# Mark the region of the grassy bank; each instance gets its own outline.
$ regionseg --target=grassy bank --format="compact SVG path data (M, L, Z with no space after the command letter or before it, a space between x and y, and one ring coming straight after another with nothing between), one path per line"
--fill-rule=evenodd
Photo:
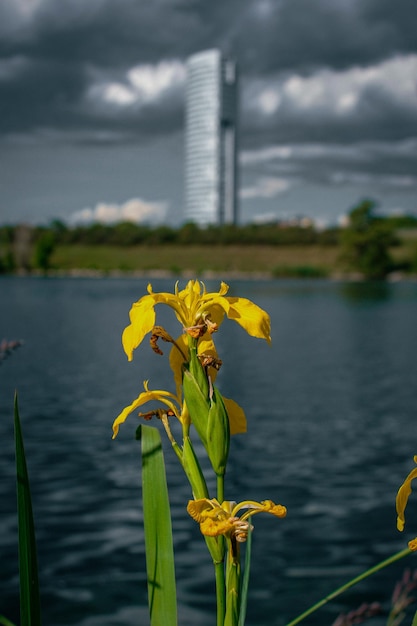
M75 268L84 270L137 272L166 271L175 274L191 272L197 276L208 272L223 273L242 273L265 274L273 276L326 276L340 272L342 268L338 260L340 249L336 246L318 246L314 245L292 246L263 246L257 245L243 246L202 246L156 245L150 246L142 245L131 247L71 245L57 247L51 259L51 267L69 272Z

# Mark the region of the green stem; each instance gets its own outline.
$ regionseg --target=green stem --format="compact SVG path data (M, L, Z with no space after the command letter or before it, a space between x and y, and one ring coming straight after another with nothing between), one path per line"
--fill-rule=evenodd
M224 626L225 612L226 608L225 599L225 580L224 561L214 563L215 571L216 591L217 613L217 626Z
M240 551L239 546L235 539L232 539L228 550L228 555L226 565L226 611L224 623L224 626L238 626L239 619L240 599Z
M221 505L224 501L224 474L218 474L216 475L217 479L217 500Z
M294 626L299 623L307 617L330 601L340 595L353 586L387 566L410 554L412 552L407 548L406 548L383 561L354 578L337 589L304 612L285 626Z
M221 543L223 558L221 562L215 562L216 595L217 605L217 626L224 626L224 622L226 609L226 587L224 563L225 541L223 536L219 536L217 539L219 543ZM217 490L216 495L218 501L221 505L224 500L224 475L216 475L217 479Z

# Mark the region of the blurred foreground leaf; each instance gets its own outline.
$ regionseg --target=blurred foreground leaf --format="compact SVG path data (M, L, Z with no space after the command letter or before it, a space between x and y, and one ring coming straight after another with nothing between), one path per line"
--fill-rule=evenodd
M15 626L12 622L3 616L1 614L0 619L0 625L3 626Z
M141 440L142 460L142 489L148 586L148 597L151 622L151 626L177 626L177 616L176 587L171 519L163 453L159 431L153 427L142 425L137 429L137 438Z
M14 415L16 458L17 492L18 524L19 558L20 588L20 614L21 626L40 626L41 620L36 545L30 488L22 435L16 393L14 405Z

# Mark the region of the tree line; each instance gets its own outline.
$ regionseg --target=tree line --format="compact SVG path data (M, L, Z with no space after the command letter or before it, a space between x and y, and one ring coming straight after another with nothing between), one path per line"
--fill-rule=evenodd
M112 224L93 223L88 225L71 227L61 221L55 220L46 227L37 226L33 228L33 240L35 241L47 234L52 238L57 245L80 244L85 245L107 245L122 246L171 244L190 245L231 245L235 244L260 245L299 245L322 244L334 245L338 244L339 228L330 228L320 232L312 226L287 225L278 223L270 224L224 225L220 226L212 225L201 227L193 223L187 223L177 228L166 225L153 226L128 222L123 222ZM0 243L12 242L15 238L17 226L2 226L0 230Z
M47 226L4 225L0 227L0 272L11 272L17 268L30 270L34 267L47 271L53 250L60 245L116 246L161 245L263 245L274 246L303 245L340 246L342 259L347 267L369 278L382 278L395 268L388 249L400 243L395 233L401 228L417 228L417 218L413 216L402 216L380 217L375 212L375 203L366 199L350 212L348 223L345 227L335 227L319 230L311 224L283 223L232 225L212 225L201 227L193 223L186 223L177 228L166 225L153 226L128 222L122 222L110 225L99 223L72 227L59 220L54 220Z

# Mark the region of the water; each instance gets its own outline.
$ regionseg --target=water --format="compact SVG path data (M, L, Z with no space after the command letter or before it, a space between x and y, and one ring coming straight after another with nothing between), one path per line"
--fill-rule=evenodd
M415 320L417 285L412 283L361 285L325 282L233 281L231 293L252 299L271 314L273 346L247 336L237 324L226 321L215 339L224 364L217 380L221 391L244 406L248 419L248 434L233 439L226 495L233 500L270 498L288 507L286 520L256 516L247 626L281 626L337 586L400 549L416 534L417 499L410 501L405 534L396 532L394 502L397 488L412 466L416 452L415 421L417 402L416 367L417 327ZM170 386L167 359L156 356L144 345L129 364L119 343L131 303L145 293L147 281L135 279L67 279L1 278L0 283L0 337L24 340L24 345L0 366L0 612L18 623L18 568L12 412L14 391L17 387L33 494L44 624L48 626L128 626L148 623L140 485L140 454L133 437L138 422L132 415L115 441L111 441L111 424L118 411L138 395L146 377L154 388ZM180 625L207 626L215 623L212 570L197 526L184 510L190 493L174 456L167 445L167 460L176 548ZM376 599L387 610L392 589L406 566L414 566L411 556L326 606L306 623L316 625L331 624L339 613ZM159 319L174 335L179 329L170 310L161 306ZM173 290L172 280L152 280L154 290ZM207 281L208 289L218 289L218 282ZM376 618L373 623L382 625L386 619Z

